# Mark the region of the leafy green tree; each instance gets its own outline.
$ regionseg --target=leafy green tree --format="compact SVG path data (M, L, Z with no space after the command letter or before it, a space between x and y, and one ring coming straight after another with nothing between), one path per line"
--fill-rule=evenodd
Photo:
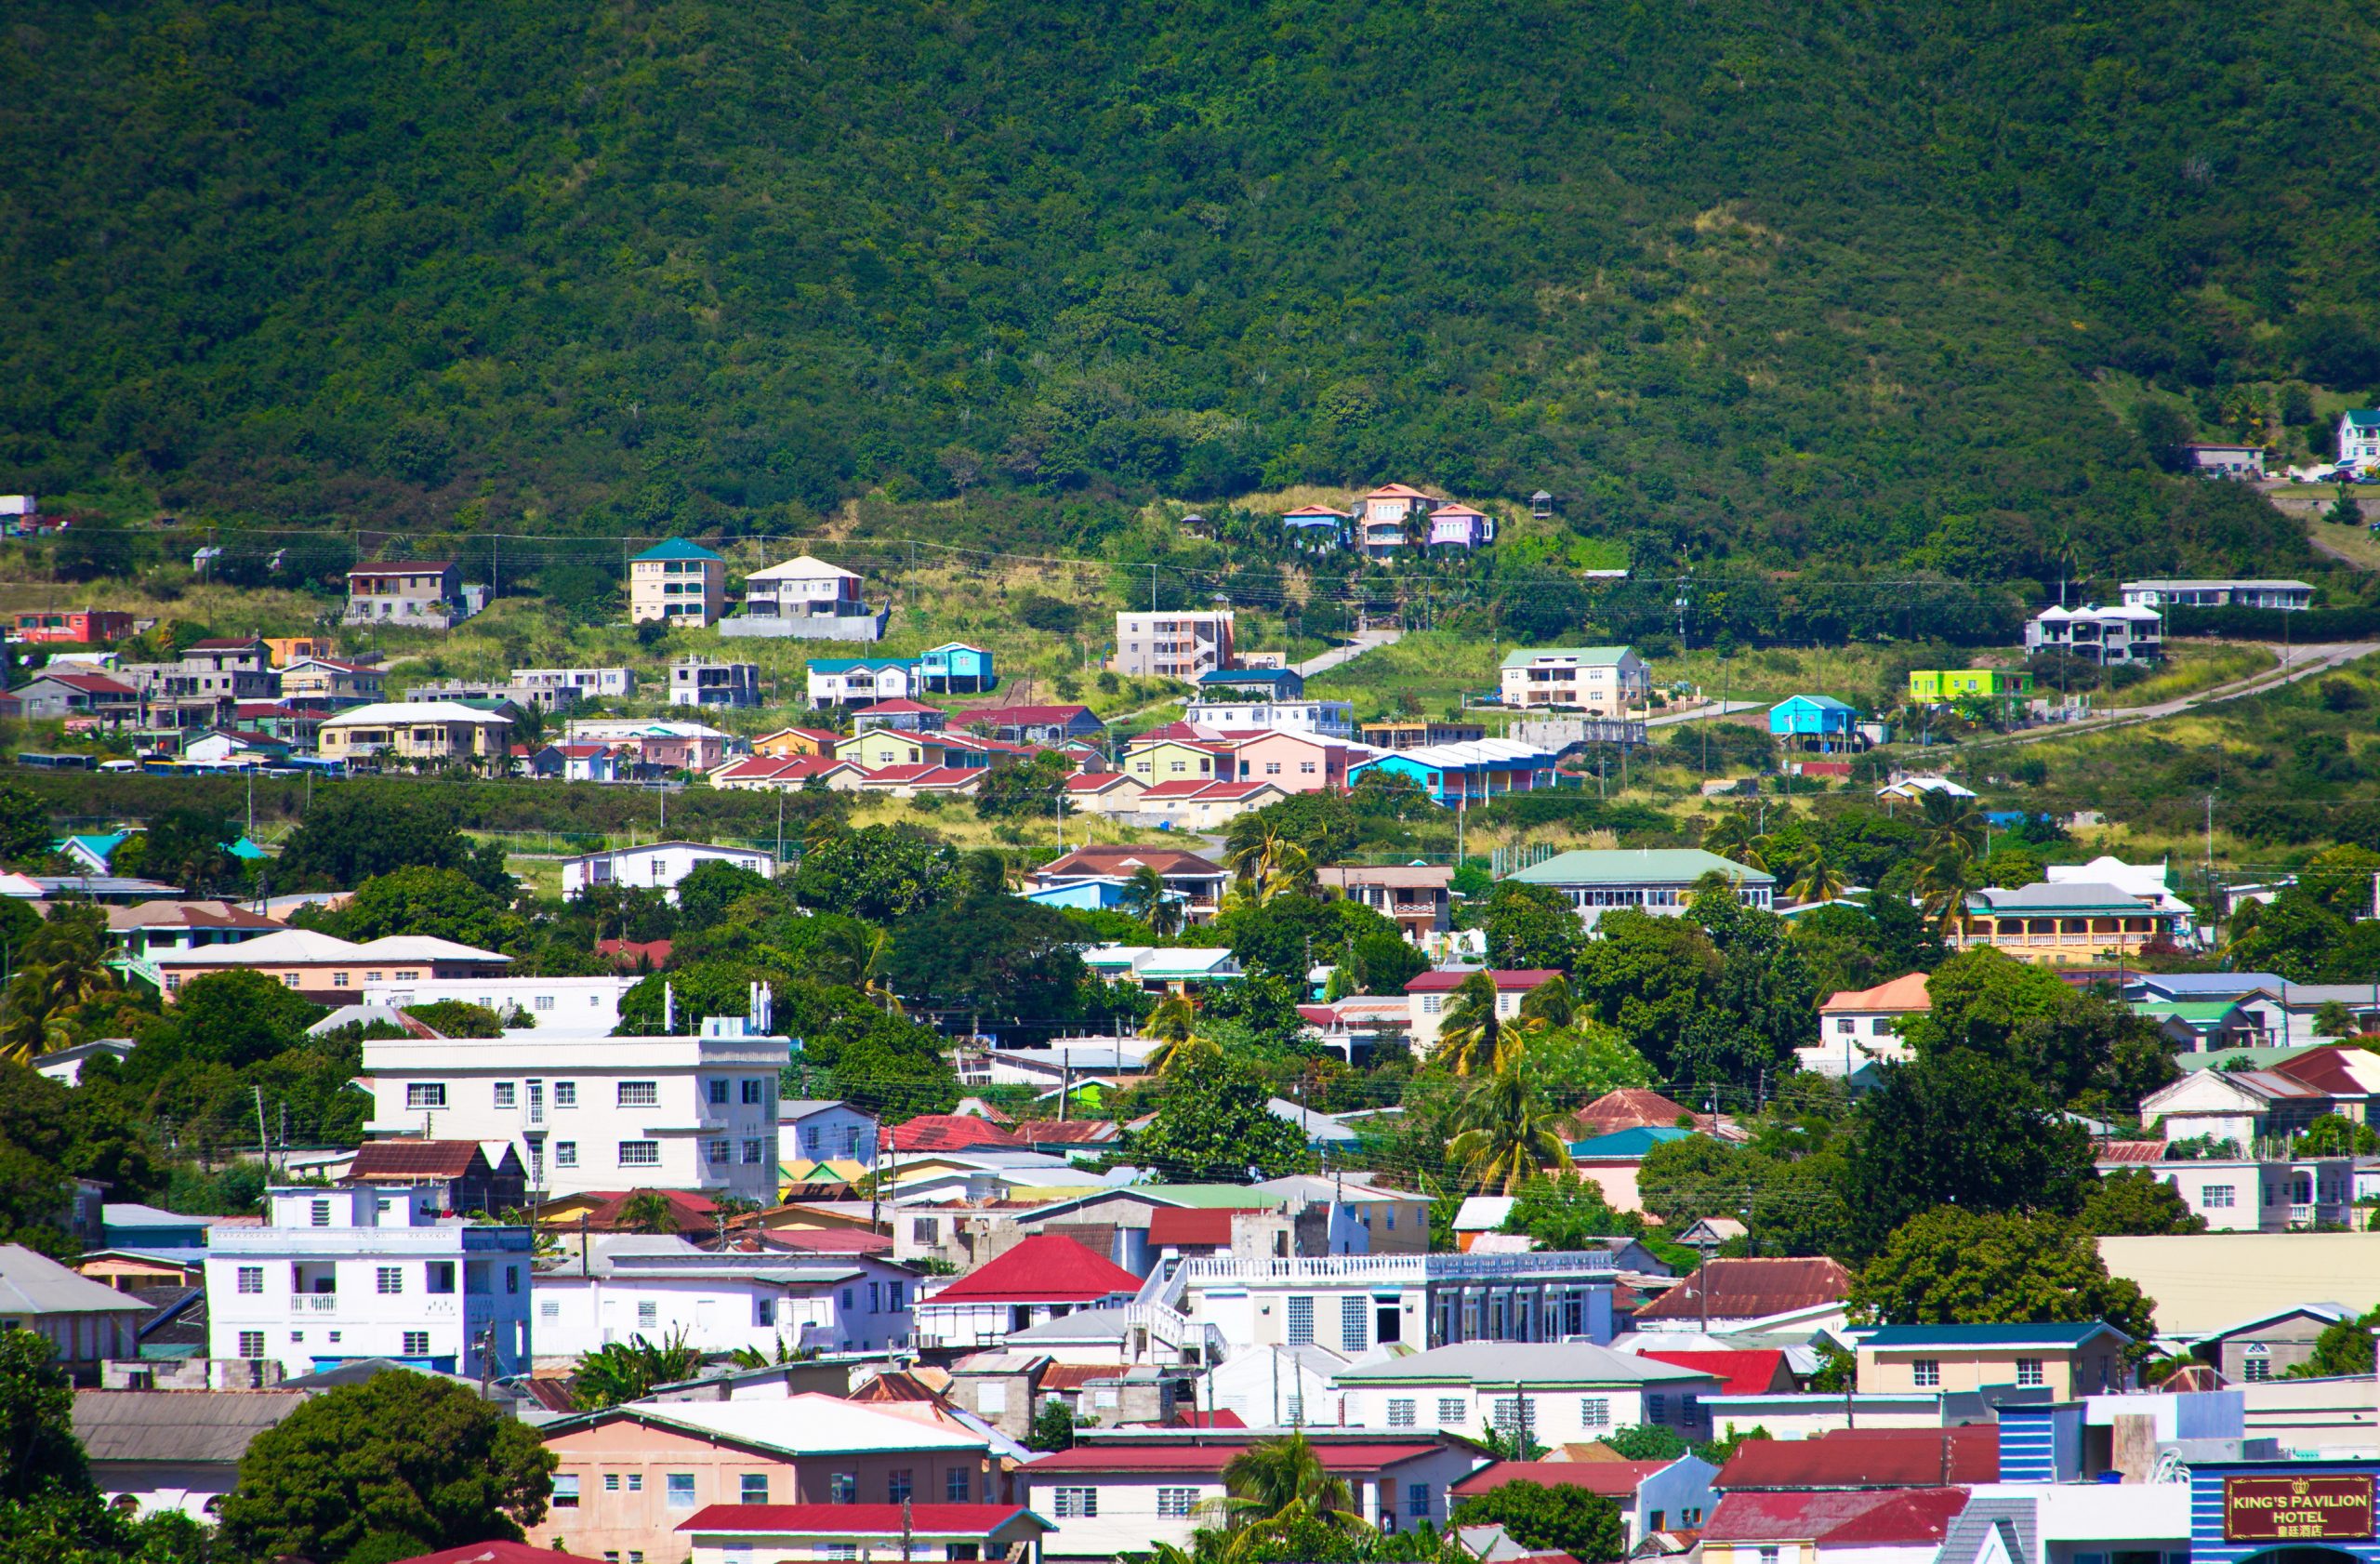
M1009 820L1039 819L1054 823L1058 817L1058 804L1066 778L1075 769L1071 757L1058 750L1044 750L1024 764L994 768L980 785L974 798L974 808L979 818Z
M1334 1531L1355 1531L1369 1530L1357 1510L1353 1491L1345 1480L1329 1473L1317 1451L1300 1429L1284 1438L1256 1440L1227 1461L1222 1475L1227 1508L1235 1528L1276 1526L1295 1518L1320 1522Z
M253 1441L241 1461L237 1487L222 1504L221 1541L244 1557L295 1554L335 1564L373 1536L406 1538L425 1552L491 1539L521 1540L522 1527L538 1523L546 1513L549 1477L558 1463L532 1430L459 1385L394 1370L314 1398Z
M1519 1056L1520 1067L1551 1100L1571 1103L1586 1102L1617 1089L1656 1087L1659 1079L1650 1063L1613 1027L1590 1020L1550 1030L1527 1032L1527 1044ZM1531 1019L1524 1014L1516 1018L1525 1028Z
M657 1343L641 1334L582 1354L573 1371L570 1390L573 1406L591 1412L646 1398L658 1386L694 1378L704 1367L705 1353L687 1343L682 1328L666 1341ZM666 1214L667 1202L649 1193L632 1197L630 1204L637 1200L660 1201ZM675 1230L673 1220L662 1231ZM649 1231L655 1229L631 1226L631 1230Z
M165 1045L178 1048L181 1056L240 1069L258 1064L296 1045L307 1027L328 1013L264 974L252 969L237 968L192 979L178 989L170 1017L175 1037Z
M1306 974L1315 964L1337 961L1347 933L1334 908L1338 906L1303 894L1285 892L1262 899L1243 898L1218 916L1214 927L1250 972L1281 975L1302 987Z
M1033 1417L1025 1441L1027 1448L1038 1451L1053 1452L1072 1449L1076 1441L1076 1421L1072 1411L1063 1399L1053 1397L1044 1401Z
M1127 1158L1154 1169L1164 1181L1240 1183L1254 1177L1274 1176L1302 1170L1311 1160L1299 1127L1269 1111L1266 1083L1243 1066L1226 1057L1187 1060L1169 1074L1153 1123L1128 1138Z
M452 818L428 802L414 801L396 791L352 782L321 789L297 829L292 832L274 865L279 882L291 887L353 888L373 878L408 868L463 868L472 866L472 851L456 831Z
M1659 1425L1640 1424L1620 1426L1601 1440L1623 1459L1633 1461L1671 1461L1688 1452L1688 1442L1673 1429Z
M2098 1236L2156 1236L2205 1232L2206 1219L2192 1213L2175 1186L2144 1168L2126 1168L2102 1176L2085 1200L2076 1223L2081 1231Z
M2368 1125L2334 1113L2319 1116L2307 1124L2294 1142L2293 1156L2300 1157L2367 1156L2380 1149L2380 1134Z
M2154 1332L2150 1303L2129 1279L2111 1277L2090 1235L2071 1222L2056 1216L1985 1213L1944 1206L1914 1216L1895 1230L1880 1252L1857 1274L1848 1305L1868 1319L1897 1324L1990 1324L2104 1320L2145 1348Z
M1434 1051L1434 1061L1457 1076L1485 1074L1495 1069L1503 1050L1504 1024L1499 1009L1499 993L1493 971L1482 970L1466 974L1447 999Z
M488 1007L459 1000L443 1000L405 1006L404 1014L426 1024L445 1038L496 1038L504 1035L504 1018ZM524 1025L534 1025L534 1016L521 1017Z
M2032 1078L2055 1101L2129 1114L2143 1096L2175 1078L2170 1050L2151 1022L2103 999L2076 991L2050 971L1986 948L1962 953L1940 965L1926 984L1931 1008L1904 1021L1902 1034L1923 1058L1938 1058L1959 1049L1999 1063Z
M1578 915L1559 891L1512 881L1499 881L1488 900L1483 926L1487 934L1490 964L1501 969L1569 969L1578 958L1583 933Z
M726 918L729 908L747 896L770 897L775 890L773 882L752 869L714 858L698 864L676 886L681 927L693 932L713 927Z
M521 943L526 932L524 922L509 910L507 904L465 874L452 868L417 866L392 870L363 881L346 906L334 915L339 934L362 942L400 934L441 938L483 949L506 950Z
M1072 922L1058 911L1002 894L975 894L930 905L897 921L884 970L894 991L942 1009L964 1010L987 1021L1024 1023L1023 1030L1038 1035L1080 1015L1090 974L1078 954L1081 937Z
M0 1332L0 1447L9 1453L0 1464L0 1502L20 1503L50 1495L86 1491L92 1486L86 1453L72 1431L73 1389L48 1340L34 1332L12 1327Z
M885 923L954 894L958 888L957 859L952 850L914 827L888 825L825 831L808 840L793 887L801 905L834 911Z
M192 896L205 895L240 878L240 866L227 849L241 835L238 826L225 815L203 809L183 808L166 811L150 820L145 828L120 846L111 863L116 872L160 880L180 886Z
M1358 993L1378 996L1394 996L1404 992L1407 983L1430 968L1429 959L1416 947L1394 932L1379 932L1359 935L1350 941L1342 960L1343 970L1349 973Z
M1624 1529L1617 1502L1581 1488L1524 1481L1507 1483L1459 1502L1450 1518L1456 1526L1500 1524L1514 1541L1532 1550L1565 1552L1579 1560L1620 1558L1627 1553Z
M1886 1085L1869 1098L1850 1140L1844 1193L1854 1254L1874 1253L1905 1221L1937 1206L1954 1205L1968 1213L2038 1212L2065 1217L2078 1212L2094 1178L2090 1138L2081 1125L2059 1117L2028 1076L1964 1049L1886 1070Z
M694 1035L707 1017L747 1015L751 1006L750 984L760 981L785 981L786 974L774 968L746 962L709 961L692 963L642 978L622 997L616 1036L655 1036L668 1034L673 1003L676 1035Z
M0 858L17 866L44 859L50 853L55 838L47 809L33 792L15 785L0 785Z
M2374 1368L2374 1327L2380 1327L2380 1308L2327 1325L2318 1335L2307 1359L2284 1371L2281 1378L2311 1378L2373 1374Z
M1645 1231L1642 1218L1633 1213L1619 1213L1609 1205L1599 1186L1581 1178L1543 1175L1524 1180L1514 1193L1515 1198L1501 1230L1533 1237L1548 1251L1581 1250L1591 1239L1614 1236L1635 1236Z

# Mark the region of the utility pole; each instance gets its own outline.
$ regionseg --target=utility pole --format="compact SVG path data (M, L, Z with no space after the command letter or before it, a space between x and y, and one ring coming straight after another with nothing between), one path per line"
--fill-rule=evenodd
M269 1176L271 1170L270 1140L262 1101L260 1085L252 1086L259 1131L260 1154Z

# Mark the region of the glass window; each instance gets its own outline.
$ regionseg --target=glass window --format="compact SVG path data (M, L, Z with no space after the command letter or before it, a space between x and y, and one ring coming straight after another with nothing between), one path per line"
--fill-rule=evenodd
M237 1333L238 1357L248 1359L263 1359L265 1353L265 1333L260 1331L244 1331Z
M2236 1186L2227 1185L2210 1185L2202 1187L2200 1193L2202 1209L2227 1209L2234 1207L2236 1200Z
M665 1478L666 1486L665 1502L668 1508L674 1509L690 1509L694 1507L694 1475L691 1473L668 1473Z
M655 1166L660 1162L658 1142L654 1140L622 1141L618 1146L618 1163L622 1166Z
M713 1079L707 1082L707 1099L712 1105L725 1106L729 1101L729 1082L724 1079Z
M739 1502L746 1504L765 1504L769 1503L769 1477L764 1473L744 1473L739 1478Z
M1496 1398L1492 1404L1493 1425L1500 1431L1510 1433L1530 1426L1533 1421L1533 1409L1526 1397Z
M1666 1422L1668 1413L1666 1395L1661 1394L1649 1394L1645 1397L1645 1418L1646 1422L1656 1424Z
M426 1292L434 1294L453 1293L455 1288L455 1267L453 1262L430 1262L426 1268Z
M260 1294L264 1292L263 1278L263 1266L240 1266L237 1271L236 1291L243 1294Z
M945 1478L945 1502L957 1504L969 1503L971 1495L970 1472L962 1466L953 1466L947 1470Z
M1465 1405L1462 1399L1455 1398L1442 1398L1437 1400L1437 1421L1441 1425L1461 1426L1466 1420Z
M514 1082L498 1082L494 1086L494 1107L498 1109L511 1109L517 1107L517 1088Z
M1580 1424L1583 1428L1599 1429L1610 1426L1611 1416L1610 1402L1607 1398L1593 1397L1582 1398L1580 1404Z
M1342 1350L1350 1354L1361 1353L1368 1345L1368 1299L1359 1295L1347 1295L1341 1299L1341 1331Z
M641 1491L643 1487L642 1473L632 1473L628 1476L628 1491L633 1492Z
M1926 1388L1938 1386L1940 1382L1940 1371L1938 1359L1917 1359L1912 1362L1912 1381L1918 1387Z
M1417 1425L1417 1401L1412 1398L1391 1398L1387 1404L1387 1418L1390 1427L1412 1427Z
M2018 1359L2016 1362L2016 1384L2021 1387L2042 1386L2045 1384L2044 1362L2039 1359Z
M406 1090L406 1105L409 1109L443 1109L446 1106L446 1090L443 1082L414 1082L408 1084Z
M1287 1340L1291 1345L1311 1345L1314 1341L1314 1298L1302 1295L1289 1297L1287 1302Z
M1087 1487L1060 1487L1053 1490L1053 1506L1055 1518L1094 1518L1098 1515L1097 1490Z
M1185 1518L1193 1514L1198 1491L1193 1488L1160 1488L1157 1491L1157 1515L1168 1518Z
M576 1104L576 1087L575 1081L556 1081L553 1086L553 1100L556 1107L575 1107Z
M618 1473L608 1473L603 1476L603 1486L607 1491L618 1491L621 1486L621 1478Z
M657 1301L650 1299L638 1300L637 1307L638 1324L641 1329L657 1326Z
M408 1331L402 1333L402 1355L407 1357L426 1357L430 1352L430 1333L425 1331Z
M397 1294L403 1292L403 1268L396 1266L381 1266L376 1268L376 1292L382 1294Z
M850 1472L838 1472L831 1474L829 1481L829 1503L847 1504L856 1503L857 1486L856 1474Z
M759 1078L747 1078L741 1081L741 1101L747 1105L758 1105L765 1102L766 1080Z
M914 1491L914 1478L913 1469L900 1467L890 1472L888 1476L888 1503L898 1504L909 1500Z
M558 1168L575 1168L578 1164L578 1146L575 1141L556 1141L553 1146L555 1163Z
M580 1495L579 1488L580 1478L576 1474L556 1474L552 1479L550 1504L554 1509L574 1509L578 1507Z
M1429 1489L1425 1483L1414 1482L1407 1484L1407 1514L1408 1518L1419 1519L1428 1518L1431 1509Z
M657 1105L657 1081L622 1081L616 1084L616 1107L649 1107Z

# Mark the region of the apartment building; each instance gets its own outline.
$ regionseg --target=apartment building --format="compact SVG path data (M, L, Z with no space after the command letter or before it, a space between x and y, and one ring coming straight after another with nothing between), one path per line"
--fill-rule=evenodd
M389 1038L364 1043L363 1065L375 1102L366 1134L509 1142L518 1148L534 1191L551 1196L648 1187L694 1190L773 1202L777 1194L779 1073L790 1058L787 1039L767 1035L765 993L755 995L758 1027L747 1017L710 1017L694 1036L615 1037L580 1030L522 1030L496 1040Z
M1116 617L1117 651L1110 666L1120 674L1173 678L1194 683L1207 673L1236 666L1233 612L1223 611L1119 612Z
M754 708L762 704L760 666L756 664L690 657L670 665L668 700L671 705L741 709Z
M1616 1271L1609 1253L1593 1251L1520 1253L1391 1253L1258 1259L1210 1258L1183 1261L1169 1295L1192 1322L1215 1326L1234 1352L1255 1346L1319 1345L1351 1357L1395 1343L1418 1350L1467 1341L1609 1343L1613 1331L1611 1306Z
M509 675L510 683L526 690L552 691L559 697L566 696L570 701L624 698L634 695L636 681L632 669L620 668L513 669Z
M1198 699L1188 702L1182 720L1193 725L1214 728L1228 734L1259 734L1275 731L1302 733L1341 740L1350 739L1354 735L1353 702L1341 700L1299 698L1277 700L1238 701Z
M1650 673L1645 660L1627 646L1522 649L1507 655L1500 668L1500 694L1504 706L1575 709L1597 717L1620 718L1644 709L1650 696Z
M467 616L458 565L453 561L397 561L359 566L347 572L349 599L343 618L345 625L394 624L414 628L444 630Z
M535 1279L539 1353L562 1361L635 1336L662 1342L681 1336L703 1352L754 1351L772 1361L791 1351L870 1352L908 1345L917 1274L888 1261L859 1254L705 1253L679 1235L597 1235L549 1259Z
M363 985L363 1003L398 1008L452 1001L480 1005L504 1016L516 1014L522 1027L608 1032L619 1025L619 1001L640 979L632 974L609 974L590 976L500 976L371 982Z
M637 556L629 564L629 603L631 623L658 621L693 628L706 628L720 619L725 605L725 561L717 554L682 539L671 538Z
M1398 867L1326 866L1316 872L1320 886L1391 918L1408 938L1450 928L1451 866L1403 865Z
M1548 1444L1593 1441L1624 1425L1668 1427L1694 1441L1714 1437L1705 1402L1724 1390L1726 1382L1709 1372L1582 1342L1477 1341L1456 1344L1341 1370L1334 1377L1346 1423L1372 1428L1455 1434L1474 1438L1527 1431Z
M214 1230L205 1253L210 1357L275 1360L292 1376L362 1359L388 1359L412 1367L469 1376L524 1372L530 1362L531 1232L526 1226L487 1225L439 1214L436 1188L272 1187L265 1226Z
M317 737L322 758L351 762L391 757L406 761L494 762L507 758L512 720L503 714L447 701L378 703L356 708L324 721Z

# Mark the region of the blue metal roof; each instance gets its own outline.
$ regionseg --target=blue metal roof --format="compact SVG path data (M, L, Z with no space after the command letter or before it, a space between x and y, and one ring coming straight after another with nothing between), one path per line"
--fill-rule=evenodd
M1873 1347L1897 1348L1934 1345L1990 1346L2061 1345L2077 1346L2102 1332L2130 1341L2124 1333L2098 1319L2086 1321L1991 1324L1889 1325L1870 1332L1859 1345Z

